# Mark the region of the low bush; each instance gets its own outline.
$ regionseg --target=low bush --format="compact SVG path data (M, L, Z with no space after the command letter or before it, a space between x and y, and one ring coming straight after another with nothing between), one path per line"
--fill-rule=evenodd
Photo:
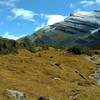
M90 56L92 55L92 53L90 49L86 47L78 46L74 46L72 47L71 47L67 49L68 51L73 53L76 54L80 55L81 54L86 54Z
M35 53L36 51L34 46L27 46L26 49L32 53Z
M6 54L13 53L17 53L17 50L19 45L16 41L3 38L0 37L0 54Z

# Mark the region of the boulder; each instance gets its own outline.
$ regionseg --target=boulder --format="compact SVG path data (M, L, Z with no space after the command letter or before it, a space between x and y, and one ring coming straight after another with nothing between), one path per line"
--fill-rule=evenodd
M11 100L27 100L25 93L19 91L7 89L5 93L6 97L10 98L8 99Z
M100 85L100 68L97 68L94 73L92 73L89 77L93 79L97 82L98 85Z

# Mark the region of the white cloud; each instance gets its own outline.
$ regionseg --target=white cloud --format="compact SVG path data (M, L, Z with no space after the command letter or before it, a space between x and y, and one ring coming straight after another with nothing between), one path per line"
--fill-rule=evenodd
M65 18L65 16L59 15L46 15L47 20L48 18L47 25L52 25L52 24L60 22L64 20Z
M15 4L13 2L7 1L3 0L5 1L0 1L0 5L3 6L11 7L15 7Z
M34 22L34 16L37 15L33 12L29 10L26 10L22 8L13 8L12 11L13 15L14 13L15 18L19 18L18 17L23 19L26 20Z
M15 4L15 2L18 2L20 0L1 0L0 3L1 6L5 7L5 6L9 8L9 7L13 8L16 7Z
M37 31L42 28L46 26L54 24L60 22L64 20L66 16L60 15L56 15L58 14L54 15L42 14L36 14L42 18L47 20L47 22L44 22L37 27L36 27L34 31Z
M76 16L82 16L91 14L91 12L85 11L83 11L79 9L75 10L73 15Z
M79 4L83 4L84 6L85 7L90 6L96 3L93 1L84 0L79 2L81 3Z
M40 26L36 27L34 31L37 31L42 28L46 26L45 22L44 24L43 22Z
M96 3L100 3L100 0L96 0Z
M24 36L25 36L25 34L20 36L15 36L11 34L8 32L4 33L3 35L0 35L4 38L12 39L16 40Z

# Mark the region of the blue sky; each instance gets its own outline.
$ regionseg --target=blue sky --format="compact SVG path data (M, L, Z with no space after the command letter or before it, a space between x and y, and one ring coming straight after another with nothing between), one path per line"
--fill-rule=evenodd
M50 25L54 23L59 22L63 20L71 13L81 12L82 13L87 13L92 11L96 9L100 9L100 0L0 0L0 36L2 36L6 38L17 39L23 36L32 34L33 33L38 30L38 29L48 25Z

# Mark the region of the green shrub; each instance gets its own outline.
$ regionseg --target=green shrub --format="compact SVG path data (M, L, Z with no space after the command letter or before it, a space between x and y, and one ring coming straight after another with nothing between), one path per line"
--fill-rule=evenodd
M73 53L76 54L80 55L81 54L85 54L91 56L92 54L91 50L89 48L80 46L75 46L71 47L67 49L68 51Z
M73 46L73 47L68 48L68 51L73 53L76 54L82 54L82 49L81 48L77 46Z
M27 46L26 49L32 53L35 53L36 51L34 46Z
M3 38L0 37L0 54L5 54L14 53L18 53L17 50L19 45L15 40L11 40Z

